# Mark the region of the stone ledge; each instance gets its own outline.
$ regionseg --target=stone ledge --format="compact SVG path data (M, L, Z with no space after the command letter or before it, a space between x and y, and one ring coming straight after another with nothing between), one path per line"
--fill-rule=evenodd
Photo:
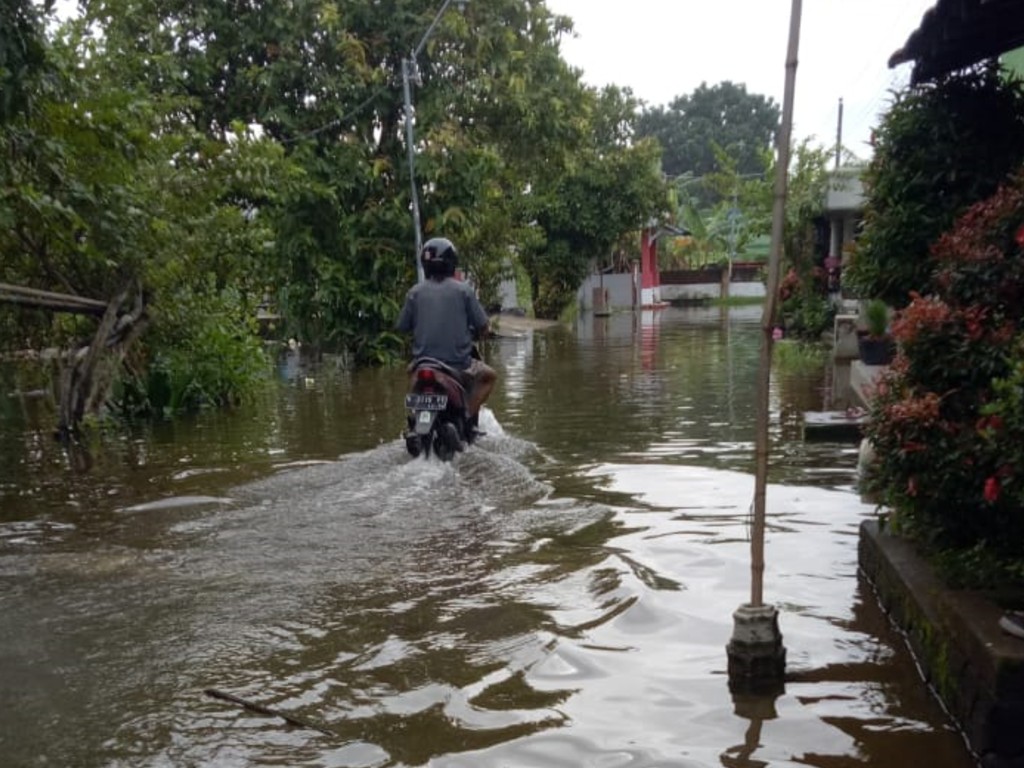
M861 525L858 550L860 568L875 591L881 606L906 637L927 682L962 731L969 746L985 768L1024 768L1024 641L1003 633L997 625L1003 610L988 593L947 589L908 541L886 533L877 521L866 521Z
M859 360L853 360L850 364L850 387L855 400L863 407L869 408L879 377L888 366L868 365Z

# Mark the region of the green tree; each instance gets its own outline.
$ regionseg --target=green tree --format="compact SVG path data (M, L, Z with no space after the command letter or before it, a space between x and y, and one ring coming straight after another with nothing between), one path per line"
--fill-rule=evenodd
M823 333L831 330L836 308L828 299L827 274L822 263L826 254L815 247L818 242L817 231L824 213L829 181L830 150L812 144L808 138L794 146L788 178L782 250L782 263L786 276L780 289L782 300L780 310L788 317L787 332L807 340L818 341Z
M8 224L0 232L4 281L108 301L129 286L137 286L154 331L135 351L129 350L127 378L145 379L147 365L185 339L184 329L222 328L227 344L247 349L251 360L262 361L262 352L247 342L253 330L247 325L263 288L256 266L259 251L272 237L254 201L268 199L282 187L279 147L253 138L237 125L232 142L212 141L167 116L181 113L177 102L117 77L130 62L108 59L95 31L81 21L69 24L47 49L52 68L46 90L36 94L32 108L0 130L5 158L0 217ZM18 344L88 344L95 329L91 320L10 313ZM234 399L254 381L244 372L232 378L229 373L201 387L206 396L193 401L226 402ZM178 356L181 365L190 365L189 356ZM134 403L144 409L142 395Z
M214 375L216 358L235 360L252 348L251 312L266 296L284 316L285 330L315 348L349 352L357 363L386 361L402 348L390 325L414 273L401 65L438 10L431 0L254 2L93 0L52 39L37 38L54 65L47 78L23 78L23 108L2 126L4 198L0 202L3 279L102 299L117 294L128 283L141 286L153 322L119 392L125 408L157 411L235 400L238 387ZM613 241L663 209L655 145L632 140L637 104L626 92L589 90L559 55L558 39L572 28L569 18L552 16L541 0L498 0L471 6L466 14L447 12L415 63L416 178L421 194L425 234L446 234L457 241L486 301L495 298L500 277L527 264L549 307L564 305L589 260L604 256ZM19 315L8 338L23 339L31 326L43 340L86 332L87 325ZM579 210L546 212L563 197Z
M273 225L272 248L255 251L257 272L285 320L284 331L317 348L353 352L356 360L379 360L395 342L383 334L396 310L396 287L405 269L396 236L407 217L402 208L403 193L399 175L401 107L398 67L402 42L412 39L416 17L410 11L392 19L369 3L349 3L345 8L313 2L223 3L151 3L146 0L102 0L91 5L88 20L105 30L100 44L120 78L176 105L168 118L186 122L210 142L231 142L250 125L277 142L288 155L285 174L302 182L278 188L271 198L263 187L241 192L235 202Z
M475 28L484 31L465 42L466 67L461 78L445 74L423 111L430 108L428 138L424 155L425 179L439 178L424 198L425 224L429 234L443 227L466 245L462 252L487 304L497 303L498 280L510 274L517 262L528 268L536 297L546 269L553 274L558 257L545 253L546 235L537 225L538 201L577 165L595 139L591 118L597 99L560 56L557 38L572 29L570 19L550 15L543 3L507 1L468 6L467 17ZM453 167L463 170L460 184L444 183ZM458 161L459 152L467 155L465 161ZM451 140L462 136L461 145Z
M39 5L31 0L5 0L0 6L0 124L25 111L31 102L38 77L43 73L46 57L46 50L43 24L53 5L52 0Z
M844 282L855 295L883 298L890 306L903 307L910 301L910 291L926 294L934 290L929 248L969 205L992 194L1007 173L1024 159L1024 88L1019 80L1002 78L995 67L986 65L979 69L951 75L897 92L876 133L874 155L864 176L866 199L863 234L857 243L849 265L844 271Z
M283 144L308 181L279 199L272 215L277 231L272 283L290 331L312 345L356 351L359 360L381 360L396 338L387 332L401 297L413 274L404 140L401 65L438 8L427 0L375 3L365 0L340 7L309 2L246 4L228 9L220 2L154 4L143 0L107 0L94 6L93 18L105 28L105 44L118 60L134 62L145 49L155 66L124 70L152 91L178 95L185 118L203 134L220 140L234 121L257 125ZM569 29L569 19L551 16L542 2L501 1L470 6L466 14L447 13L417 60L414 87L417 177L425 235L443 233L457 240L485 296L493 296L516 248L527 240L532 206L523 202L524 191L548 187L590 142L586 91L558 53L557 37Z
M830 151L822 147L813 145L810 139L805 139L794 147L788 176L783 251L786 264L796 269L801 276L808 276L816 267L820 267L825 254L815 249L817 242L816 230L824 213L830 178L829 173ZM770 170L770 178L774 177L774 170Z
M668 176L678 176L685 173L702 176L716 170L716 146L736 160L736 171L741 174L760 173L763 169L763 153L771 148L779 126L781 110L771 97L747 93L745 85L725 81L712 87L703 82L692 94L677 97L665 107L657 106L643 111L637 125L637 135L655 137L663 148L663 169Z
M720 147L714 146L716 170L701 177L685 174L673 182L679 202L677 218L692 235L687 245L689 265L697 267L743 254L751 241L770 232L771 226L772 187L767 169L772 167L772 153L766 149L761 153L761 170L744 174L739 169L739 158L731 155Z
M660 171L660 147L651 140L627 143L636 113L631 92L609 88L594 96L591 142L565 173L540 185L530 196L534 218L544 235L533 251L523 252L524 265L531 276L536 311L539 316L556 317L574 298L576 289L595 261L600 262L610 256L614 246L625 233L637 231L668 214L668 195Z

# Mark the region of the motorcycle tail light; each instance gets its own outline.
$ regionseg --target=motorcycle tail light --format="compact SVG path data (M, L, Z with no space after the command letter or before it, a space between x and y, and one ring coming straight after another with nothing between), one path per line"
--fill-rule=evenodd
M421 369L417 372L417 379L422 382L433 382L436 378L433 369L425 368Z

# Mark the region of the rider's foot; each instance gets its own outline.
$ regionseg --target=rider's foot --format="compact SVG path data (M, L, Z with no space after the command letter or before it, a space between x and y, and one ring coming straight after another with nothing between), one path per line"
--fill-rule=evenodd
M472 444L478 436L484 434L477 428L478 422L478 413L471 416L467 414L465 424L465 435L467 444Z

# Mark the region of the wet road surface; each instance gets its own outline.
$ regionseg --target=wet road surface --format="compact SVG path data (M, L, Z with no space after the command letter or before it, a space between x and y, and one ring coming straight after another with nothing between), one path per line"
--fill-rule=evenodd
M777 372L774 380L765 598L778 606L787 659L786 691L773 699L733 698L724 672L734 610L749 599L749 528L758 311L679 310L580 321L577 327L491 342L484 352L503 378L482 420L487 436L451 465L408 458L398 438L404 378L399 370L344 373L282 366L280 389L254 408L112 436L88 461L66 455L45 439L45 415L30 404L3 417L5 473L0 500L0 764L15 766L447 766L546 768L553 766L903 766L927 760L932 768L965 768L974 762L918 677L914 664L856 572L857 525L874 512L853 493L856 445L803 442L797 421L801 411L820 409L822 371ZM289 716L309 728L208 695L211 689Z

